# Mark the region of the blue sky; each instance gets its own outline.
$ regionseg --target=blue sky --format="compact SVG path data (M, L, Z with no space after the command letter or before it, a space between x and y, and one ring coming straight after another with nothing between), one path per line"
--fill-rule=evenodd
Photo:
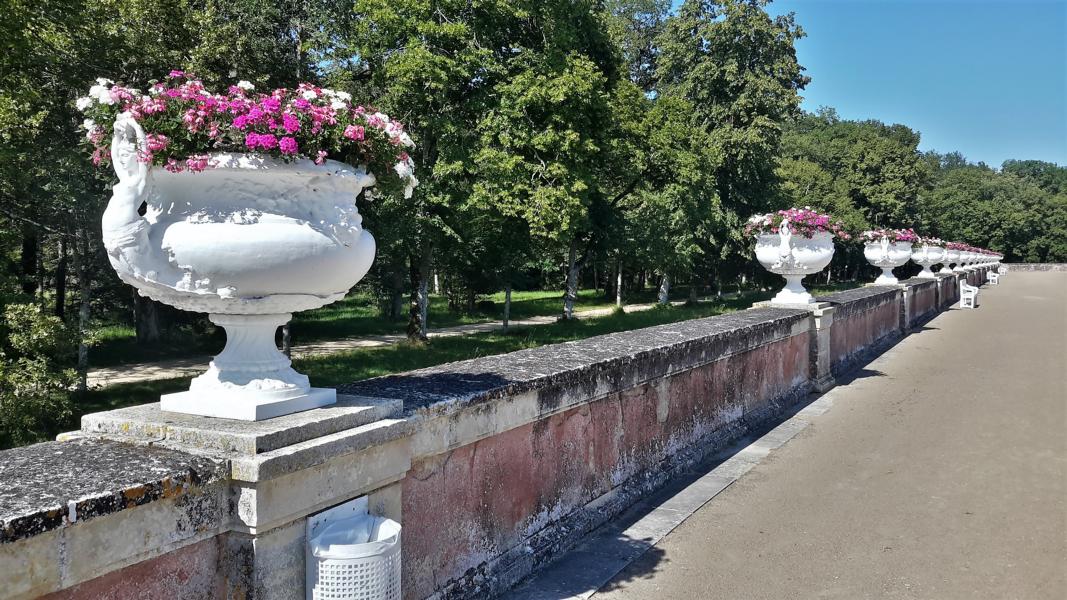
M844 119L868 119L905 124L922 133L921 150L961 151L968 159L999 167L1006 158L1039 159L1067 165L1067 0L776 0L768 9L773 13L793 12L808 36L797 43L798 59L813 80L802 94L806 111L825 105L835 107Z

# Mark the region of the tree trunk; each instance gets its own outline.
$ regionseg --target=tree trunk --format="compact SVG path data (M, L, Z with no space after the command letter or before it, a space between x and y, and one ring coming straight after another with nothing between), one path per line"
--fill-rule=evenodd
M21 288L23 293L29 296L34 296L38 288L37 277L38 253L39 248L37 232L31 228L25 228L23 232L20 261Z
M67 276L67 257L66 240L65 236L59 236L57 253L58 257L57 265L55 275L55 296L54 315L61 319L65 319L66 290Z
M688 304L695 304L699 301L698 295L698 291L699 283L698 279L694 276L691 280L688 297Z
M286 323L281 328L281 351L287 358L291 358L291 352L292 348L291 337L290 323Z
M136 341L140 344L150 344L159 342L161 338L161 332L159 314L159 305L154 301L140 295L134 289L134 309L136 336Z
M506 284L505 293L505 299L503 317L503 328L506 329L509 327L510 314L512 290L512 285L510 281Z
M577 298L578 278L580 267L577 263L577 241L572 241L569 246L568 255L566 283L566 289L564 297L563 312L562 319L567 320L574 318L574 306Z
M410 340L417 341L423 341L427 339L426 321L428 314L428 287L431 247L424 247L418 256L410 256L410 281L411 289L407 335Z
M617 307L622 307L623 301L623 271L622 262L620 258L617 262L616 278L615 303Z
M662 277L660 286L658 292L658 303L662 305L668 304L669 302L670 278L668 274L664 273Z
M80 394L87 391L87 373L89 362L89 326L91 314L91 291L89 271L89 244L84 231L79 231L75 243L74 257L76 264L80 301L78 321L79 342L77 356L77 367L78 380L77 389Z
M436 269L433 274L434 288L434 295L441 295L441 290L439 273Z

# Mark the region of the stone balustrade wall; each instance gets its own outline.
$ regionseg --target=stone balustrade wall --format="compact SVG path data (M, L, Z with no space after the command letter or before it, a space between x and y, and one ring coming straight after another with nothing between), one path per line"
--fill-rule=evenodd
M1002 263L1002 269L1006 271L1067 271L1067 263Z
M829 389L834 381L956 301L958 276L828 293L813 308L760 307L733 313L445 365L341 386L339 405L254 424L159 412L156 404L85 416L81 429L56 441L0 453L0 598L182 598L303 599L306 516L366 494L372 511L403 523L403 597L477 598L504 590L651 491L745 433L768 425L815 390Z

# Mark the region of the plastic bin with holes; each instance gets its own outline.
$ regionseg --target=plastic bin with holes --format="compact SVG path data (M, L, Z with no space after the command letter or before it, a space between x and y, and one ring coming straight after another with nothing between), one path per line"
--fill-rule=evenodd
M401 600L401 547L400 542L401 526L393 520L366 514L349 514L341 518L324 523L308 538L308 597L312 600Z

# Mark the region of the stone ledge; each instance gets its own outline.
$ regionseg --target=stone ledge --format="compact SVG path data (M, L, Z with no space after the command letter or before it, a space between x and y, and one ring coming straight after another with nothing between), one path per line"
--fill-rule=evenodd
M617 383L627 387L638 381L651 379L744 351L790 334L793 326L809 318L811 311L788 308L758 308L733 313L599 336L582 340L457 362L340 386L338 392L403 400L405 413L440 416L495 399L537 391L546 405L552 404L552 390L560 388L591 387L605 373L622 373L632 366L643 365L643 372L630 374L634 381L624 381L616 374Z
M939 283L939 279L916 278L910 278L908 279L900 280L898 284L907 287L921 287L925 285L936 285Z
M64 442L50 442L4 451L0 469L0 543L12 542L83 521L164 499L181 496L227 476L225 462L166 449L132 445L104 440L77 439Z
M82 433L179 448L185 451L192 449L229 456L253 456L355 428L397 415L401 412L403 403L396 399L362 397L349 395L338 395L337 404L256 422L222 419L161 411L159 402L87 415L82 418Z
M888 286L869 285L863 287L845 290L817 296L816 300L820 302L827 302L839 308L834 319L844 319L854 313L864 311L870 308L893 300L903 292L898 285Z

